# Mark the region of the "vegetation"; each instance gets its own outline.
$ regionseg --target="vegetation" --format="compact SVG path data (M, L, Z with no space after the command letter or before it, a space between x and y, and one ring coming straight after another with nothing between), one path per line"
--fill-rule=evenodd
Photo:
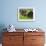
M33 9L20 9L19 14L20 12L20 19L33 19Z

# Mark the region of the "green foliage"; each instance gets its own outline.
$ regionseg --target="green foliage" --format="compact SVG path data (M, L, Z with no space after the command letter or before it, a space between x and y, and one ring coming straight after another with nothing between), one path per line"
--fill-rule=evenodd
M22 19L32 19L32 17L29 18L28 16L23 16L21 14L19 18Z
M33 19L33 9L20 9L19 12L20 15L19 16L20 19Z

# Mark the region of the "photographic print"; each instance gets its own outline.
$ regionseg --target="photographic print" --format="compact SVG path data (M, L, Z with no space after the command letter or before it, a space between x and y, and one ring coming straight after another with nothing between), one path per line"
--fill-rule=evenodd
M18 10L18 21L35 21L35 9L30 7L19 7Z

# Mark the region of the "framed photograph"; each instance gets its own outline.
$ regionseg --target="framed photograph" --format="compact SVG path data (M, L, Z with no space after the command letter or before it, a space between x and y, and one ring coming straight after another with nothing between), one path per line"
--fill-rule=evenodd
M18 21L35 21L35 8L27 7L19 7L18 10Z

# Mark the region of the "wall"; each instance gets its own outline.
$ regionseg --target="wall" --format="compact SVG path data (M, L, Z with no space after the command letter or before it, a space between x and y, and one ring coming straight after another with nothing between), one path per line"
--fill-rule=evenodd
M12 24L17 28L28 28L31 27L29 28L33 27L36 28L34 27L39 27L40 26L46 28L46 7L45 3L46 5L46 0L0 0L1 5L1 9L0 22L0 26L2 24L6 26L10 24ZM33 22L18 22L17 17L17 8L19 7L31 7L35 8L35 11L36 15L35 13L36 17L36 20Z

